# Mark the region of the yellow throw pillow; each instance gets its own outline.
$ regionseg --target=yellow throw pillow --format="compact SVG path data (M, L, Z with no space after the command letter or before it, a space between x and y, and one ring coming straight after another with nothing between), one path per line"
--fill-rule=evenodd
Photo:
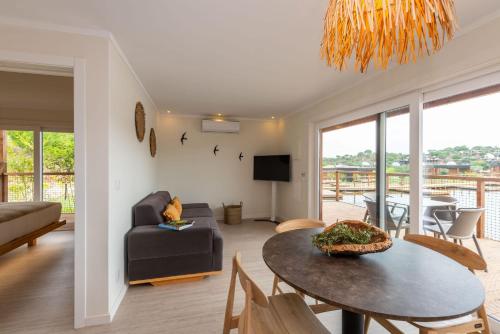
M171 200L170 204L171 204L176 208L179 213L179 215L182 215L182 205L180 199L176 196Z
M167 220L172 221L179 221L180 219L180 214L177 210L175 206L171 204L168 204L165 211L163 213Z

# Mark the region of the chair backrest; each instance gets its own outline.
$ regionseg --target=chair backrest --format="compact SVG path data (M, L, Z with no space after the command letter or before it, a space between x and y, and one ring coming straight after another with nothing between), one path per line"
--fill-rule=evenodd
M445 195L441 195L439 196L431 196L431 200L444 202L451 203L455 203L459 201L455 198L451 196Z
M376 192L365 192L367 193L363 193L362 196L367 200L372 201L376 201Z
M377 225L378 216L377 211L377 205L375 201L365 199L365 203L367 208L369 219L369 223L373 225Z
M446 256L454 260L472 271L477 270L485 270L487 266L486 262L479 255L465 247L451 242L424 235L409 234L404 237L405 240L419 245L433 250Z
M267 297L264 293L245 271L241 264L241 255L238 250L233 258L233 265L236 266L236 270L242 287L245 292L245 294L250 295L252 301L259 305L263 307L267 307L269 303Z
M481 216L485 210L484 208L475 208L473 209L460 209L458 212L458 216L454 223L446 233L448 235L452 237L454 236L461 237L469 237L473 235L476 229L477 224Z
M456 209L456 205L454 204L458 202L458 200L457 199L451 196L447 195L442 195L438 196L431 196L431 200L443 202L450 203L450 205L446 207L439 207L436 209L445 209L450 208L454 210ZM452 212L436 212L436 215L440 220L455 221L456 217L456 213Z
M289 220L279 224L275 229L277 233L281 233L293 230L301 229L314 228L324 228L326 225L323 221L311 219L292 219L294 220Z
M369 219L369 223L375 226L378 226L377 203L374 201L368 200L364 200L367 207ZM392 229L390 230L396 229L396 224L393 219L388 206L386 204L385 206L385 223L388 229Z

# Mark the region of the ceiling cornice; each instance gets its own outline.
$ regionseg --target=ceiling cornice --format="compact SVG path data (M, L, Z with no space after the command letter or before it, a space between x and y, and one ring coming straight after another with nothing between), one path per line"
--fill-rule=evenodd
M129 69L137 82L144 92L150 102L153 106L156 112L159 112L160 110L140 79L117 41L111 31L95 29L89 29L71 26L48 23L39 21L10 18L0 16L0 24L22 27L39 30L52 31L56 32L73 34L96 37L107 39L116 49L118 53Z

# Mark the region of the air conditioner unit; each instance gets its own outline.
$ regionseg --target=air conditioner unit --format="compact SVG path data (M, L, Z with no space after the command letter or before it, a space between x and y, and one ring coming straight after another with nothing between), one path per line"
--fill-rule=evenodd
M234 133L238 133L240 130L240 122L236 121L230 121L218 119L214 120L202 120L202 132L211 132Z

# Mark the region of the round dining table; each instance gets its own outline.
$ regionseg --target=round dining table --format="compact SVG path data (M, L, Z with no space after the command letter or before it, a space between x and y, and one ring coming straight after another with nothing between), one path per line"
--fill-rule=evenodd
M481 282L466 268L445 256L424 247L399 239L393 240L393 246L384 252L353 256L328 256L320 252L312 243L312 236L322 231L318 229L301 229L277 234L267 240L263 247L263 258L267 266L283 281L302 293L342 309L342 334L363 334L364 316L378 317L397 320L426 322L453 319L473 313L484 303L485 293Z

